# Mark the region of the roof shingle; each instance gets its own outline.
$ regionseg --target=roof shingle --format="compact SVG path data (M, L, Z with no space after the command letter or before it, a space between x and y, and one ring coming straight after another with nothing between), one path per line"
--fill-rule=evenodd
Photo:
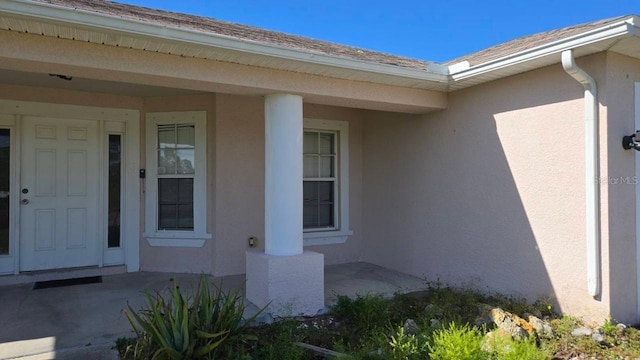
M40 2L113 16L150 23L231 37L244 40L319 53L358 60L398 66L402 67L423 69L427 67L429 62L342 45L283 33L240 24L222 21L210 18L142 7L102 0L32 0Z
M444 65L452 65L464 61L468 61L471 67L504 57L529 49L563 39L617 22L631 16L620 16L622 17L611 18L583 24L576 25L546 32L539 33L522 37L470 54L448 61Z

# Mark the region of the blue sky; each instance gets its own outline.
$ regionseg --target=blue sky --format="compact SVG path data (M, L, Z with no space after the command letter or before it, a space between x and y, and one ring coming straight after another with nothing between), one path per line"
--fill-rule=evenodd
M115 0L120 2L204 16L353 46L431 61L443 62L522 36L587 22L629 14L640 14L640 0L512 0L508 1L488 0L482 1L462 0L452 1L412 0L368 0L312 0L306 1L284 0L261 1L255 0Z

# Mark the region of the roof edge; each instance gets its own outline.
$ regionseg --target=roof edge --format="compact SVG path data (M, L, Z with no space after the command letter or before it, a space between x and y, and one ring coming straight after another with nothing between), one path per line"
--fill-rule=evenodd
M25 0L0 1L0 13L18 18L81 27L85 29L114 34L122 34L134 37L188 46L223 49L261 57L267 57L308 64L322 68L336 68L412 80L423 81L447 87L447 92L464 85L465 80L478 77L528 62L558 54L563 51L590 45L607 40L640 34L640 17L635 15L626 16L615 22L561 39L527 49L476 65L470 66L468 60L449 65L432 62L424 68L412 68L344 57L306 50L282 46L190 29L164 25L48 3Z
M171 27L79 9L75 9L53 4L34 2L26 0L12 0L0 3L0 12L22 18L27 18L50 22L51 21L114 33L123 33L135 36L189 44L199 46L219 48L257 55L315 64L321 66L325 66L421 80L444 84L449 84L448 68L435 64L424 69L415 69L341 57L236 38L228 36L175 27Z
M464 62L451 65L448 66L452 83L529 61L542 57L560 53L565 50L573 49L605 40L626 35L636 35L636 26L640 25L640 17L633 15L620 21L562 39L558 40L512 54L480 64L472 66L465 66Z

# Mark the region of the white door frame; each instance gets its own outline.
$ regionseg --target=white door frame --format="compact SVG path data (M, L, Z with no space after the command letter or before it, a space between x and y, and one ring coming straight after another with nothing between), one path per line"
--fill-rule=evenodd
M20 118L25 115L36 116L57 117L71 119L95 120L99 122L100 136L97 146L100 146L99 157L103 163L106 155L105 137L110 133L121 133L124 148L123 159L124 163L121 214L123 221L121 225L122 237L121 244L124 251L124 262L128 272L135 272L139 270L140 207L140 182L138 178L139 164L140 114L138 110L94 107L34 102L6 100L0 100L0 127L9 127L12 131L11 135L12 147L11 147L13 182L11 186L10 220L11 228L10 255L0 258L0 273L19 273L19 230L20 226L19 211L19 197L14 195L19 194L20 182ZM103 242L99 247L99 267L103 266L106 254L106 236ZM106 215L103 204L99 204L98 213L101 219L100 225L106 234ZM13 271L8 271L2 264L8 264L13 261ZM100 176L100 181L104 184L104 176ZM104 193L99 198L105 199ZM106 188L101 184L100 189Z

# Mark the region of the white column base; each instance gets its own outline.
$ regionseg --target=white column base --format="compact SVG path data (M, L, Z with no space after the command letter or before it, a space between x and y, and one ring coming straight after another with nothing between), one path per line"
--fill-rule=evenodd
M324 255L316 252L306 251L299 255L285 256L268 255L258 251L246 251L246 298L260 308L269 305L266 311L275 316L316 315L318 311L324 308Z

